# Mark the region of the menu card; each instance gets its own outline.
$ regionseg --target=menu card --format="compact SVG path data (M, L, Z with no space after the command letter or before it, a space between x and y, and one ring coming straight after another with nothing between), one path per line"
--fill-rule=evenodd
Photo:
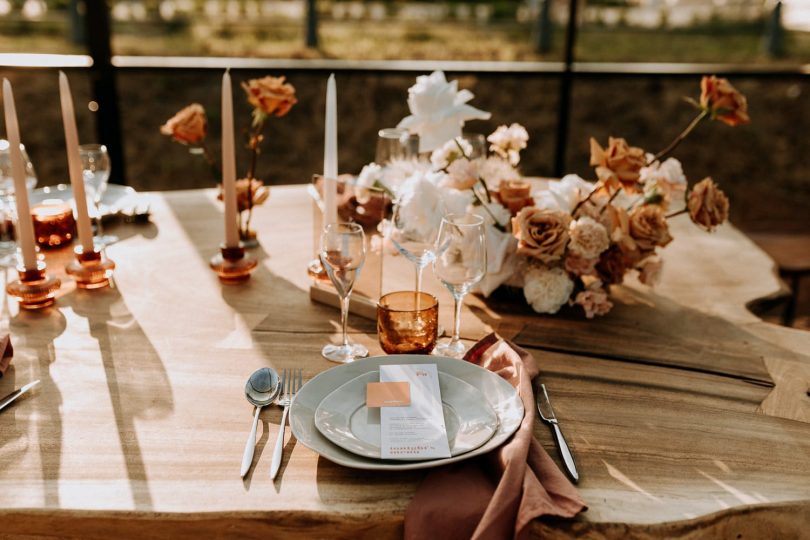
M410 389L410 404L406 406L385 406L380 408L381 416L381 458L386 459L412 460L451 457L450 453L443 413L437 367L433 364L414 364L410 365L380 365L380 382L408 382Z

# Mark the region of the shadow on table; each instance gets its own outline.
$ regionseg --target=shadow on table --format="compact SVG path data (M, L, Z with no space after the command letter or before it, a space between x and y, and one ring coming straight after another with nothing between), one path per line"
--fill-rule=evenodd
M118 435L125 461L135 508L139 510L150 510L153 506L146 470L135 424L135 419L152 419L164 417L173 411L174 405L171 386L164 367L156 351L128 309L118 290L112 287L91 291L78 289L60 300L60 304L72 308L76 314L87 319L91 335L97 342L105 372Z
M400 499L404 496L410 498L428 470L388 471L375 471L350 468L335 464L320 455L317 462L316 481L320 501L327 505L336 505L348 502L359 503L377 504L381 502L378 498L370 498L364 499L364 493L374 493L379 494L380 490L367 488L377 486L390 486L391 499Z

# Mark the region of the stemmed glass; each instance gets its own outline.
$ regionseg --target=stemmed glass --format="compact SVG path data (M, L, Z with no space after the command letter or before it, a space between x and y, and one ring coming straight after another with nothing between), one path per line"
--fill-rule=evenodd
M99 144L83 144L79 148L85 186L92 198L95 208L97 224L96 235L94 242L97 246L103 247L114 243L119 240L117 236L111 235L103 235L102 230L102 222L101 201L106 190L111 171L111 162L105 145Z
M16 214L14 181L11 169L10 146L9 141L0 138L0 266L7 267L13 267L17 265L16 224L17 218ZM26 178L26 186L28 190L33 190L37 184L37 177L32 163L22 143L20 147L24 163Z
M472 214L448 214L443 218L439 231L433 265L435 275L452 294L455 302L453 334L450 340L437 344L435 353L461 359L466 349L465 345L460 340L460 312L464 297L474 285L484 277L486 272L486 251L484 219Z
M348 312L350 296L355 282L364 264L366 251L365 242L365 237L362 227L356 223L338 223L327 225L322 232L319 256L321 261L341 300L342 345L327 344L322 350L323 357L334 362L347 363L368 356L368 350L360 344L349 344L347 329Z
M403 214L407 211L403 205L397 204L394 208L389 231L389 236L394 246L398 252L415 265L416 274L415 289L417 293L421 292L423 270L434 258L434 246L438 231L434 226L417 226L413 220Z
M410 133L407 129L399 128L386 128L379 130L375 159L375 162L380 165L384 165L395 160L400 160L415 159L418 155L418 138Z

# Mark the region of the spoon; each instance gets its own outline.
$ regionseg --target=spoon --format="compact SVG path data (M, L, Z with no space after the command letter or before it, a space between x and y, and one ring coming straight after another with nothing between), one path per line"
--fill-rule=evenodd
M243 456L240 475L243 478L247 474L253 459L256 440L256 435L259 416L261 409L275 400L280 391L279 378L278 374L274 369L267 367L263 367L253 372L249 378L245 386L246 399L256 407L250 434L247 440Z

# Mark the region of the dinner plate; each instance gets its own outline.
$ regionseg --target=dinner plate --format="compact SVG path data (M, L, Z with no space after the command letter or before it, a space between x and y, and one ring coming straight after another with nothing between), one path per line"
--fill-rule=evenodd
M389 356L373 357L338 366L321 373L306 383L298 393L291 406L289 414L291 429L299 442L330 461L348 467L372 470L405 470L429 468L456 462L489 452L504 443L518 428L523 418L524 410L520 397L511 385L496 374L465 361L437 356L413 355L391 355ZM340 386L365 373L379 370L380 365L435 363L439 372L446 373L464 381L478 389L498 416L498 426L493 436L484 444L469 452L448 458L413 462L407 461L375 459L357 455L336 445L319 432L314 422L315 412L323 399Z
M108 184L102 196L100 203L100 207L102 215L110 215L122 210L136 206L138 201L138 194L132 187L113 184ZM44 202L46 200L59 200L65 202L72 203L74 198L71 184L58 184L60 185L42 187L34 190L31 195L31 205Z
M323 399L316 409L314 420L316 428L333 443L356 454L370 458L381 459L381 429L380 408L366 408L366 387L368 383L379 382L379 371L375 370L361 375L339 387ZM439 382L446 430L451 456L461 455L481 446L495 434L499 420L496 413L477 388L447 373L439 372Z

